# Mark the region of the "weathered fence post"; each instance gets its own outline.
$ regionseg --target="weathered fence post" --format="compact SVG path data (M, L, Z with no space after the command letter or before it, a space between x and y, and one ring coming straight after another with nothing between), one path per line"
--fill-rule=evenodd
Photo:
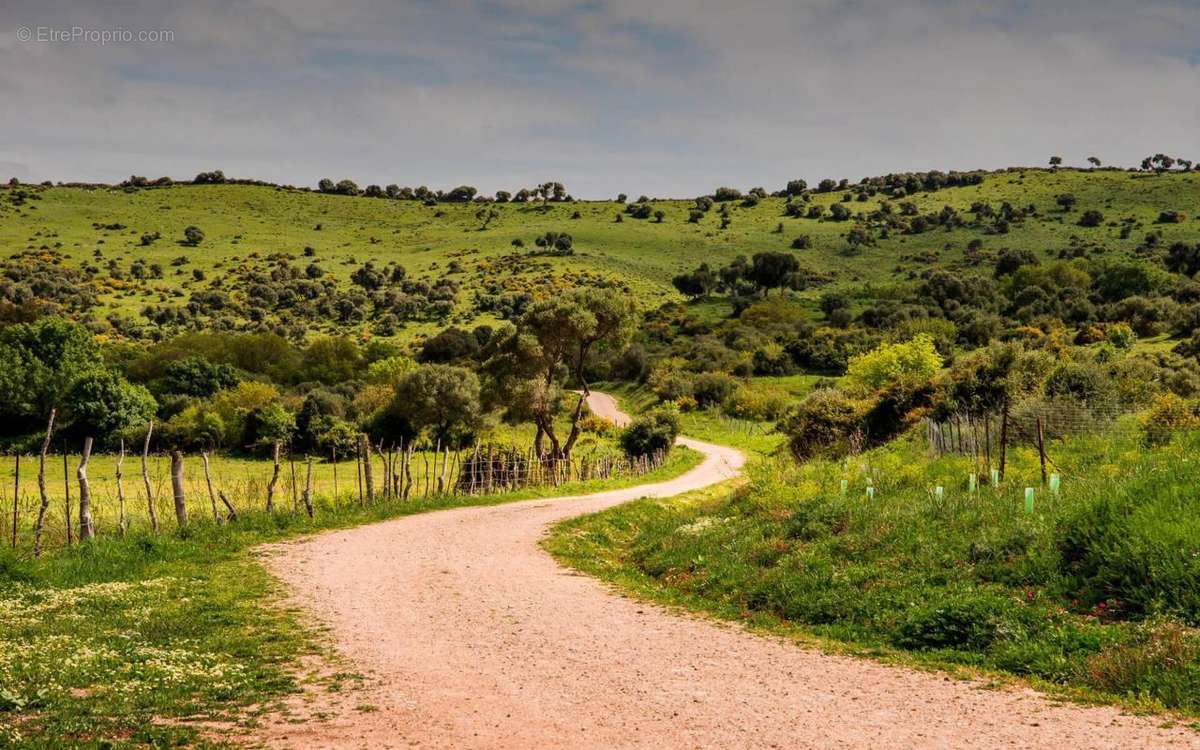
M125 456L125 451L123 437L119 442L119 452L116 464L115 477L118 502L118 527L120 536L124 536L127 529L127 523L125 503L125 499L122 480L122 467Z
M288 458L290 467L291 491L293 502L293 512L297 509L299 505L297 494L297 489L296 468L291 445L289 441Z
M18 537L20 472L20 451L15 454L13 501L12 528L12 547L16 549Z
M209 455L207 451L202 451L201 454L208 495L210 499L211 507L214 518L214 522L218 525L222 525L222 520L219 514L216 495L213 487L210 470Z
M84 442L80 463L77 470L80 494L79 499L79 539L81 543L94 539L95 533L91 509L91 499L90 486L87 474L88 465L93 445L93 438L87 437Z
M274 508L274 495L279 477L280 471L280 458L281 444L278 440L273 443L273 472L267 488L266 507L267 512L273 512Z
M40 506L35 528L35 534L33 554L35 558L39 556L41 551L41 542L45 519L45 515L49 506L49 498L46 487L45 470L45 462L51 439L56 414L56 410L52 408L50 412L46 433L39 457L39 464L38 485L40 497Z
M70 474L68 463L68 447L64 439L63 446L63 475L65 496L64 499L66 543L68 548L72 546L73 538L71 515Z
M365 433L360 436L360 450L362 457L363 474L366 490L366 499L368 504L373 504L375 499L375 493L371 460L371 448L369 439Z
M998 469L999 473L999 477L1002 481L1005 477L1007 453L1009 410L1009 406L1007 400L1005 400L1002 413L1001 431L1000 438L1001 443L1000 448L999 465Z
M332 458L333 488L333 493L335 504L336 505L338 494L337 462L337 453L336 446L331 446Z
M1038 416L1036 421L1037 437L1037 444L1040 462L1042 486L1045 486L1047 482L1046 454L1044 444L1044 439L1043 422L1041 416Z
M142 477L147 497L148 508L152 531L157 534L159 528L153 493L148 471L148 456L154 424L153 420L149 420L143 447L141 462Z
M312 484L313 460L311 456L307 456L307 461L306 484L302 496L303 503L306 511L310 519L314 517L314 512L312 498Z
M171 474L173 495L177 524L180 529L186 528L188 521L188 517L185 499L183 468L183 456L181 451L174 449L171 453Z

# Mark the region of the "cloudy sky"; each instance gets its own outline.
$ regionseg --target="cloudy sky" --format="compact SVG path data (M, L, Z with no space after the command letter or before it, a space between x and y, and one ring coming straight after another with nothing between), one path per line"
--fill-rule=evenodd
M858 177L902 170L972 168L1044 163L1052 153L1079 164L1092 154L1108 163L1129 164L1158 151L1200 161L1200 5L1194 0L808 0L440 0L104 0L2 0L0 15L0 176L32 179L117 181L129 175L190 177L200 170L221 169L230 175L312 185L321 177L444 188L467 182L488 193L556 178L580 197L607 197L616 193L691 196L723 184L779 188L788 178ZM133 34L133 41L94 42L104 31ZM92 37L56 41L48 37L74 29ZM170 41L142 42L138 36L166 31Z

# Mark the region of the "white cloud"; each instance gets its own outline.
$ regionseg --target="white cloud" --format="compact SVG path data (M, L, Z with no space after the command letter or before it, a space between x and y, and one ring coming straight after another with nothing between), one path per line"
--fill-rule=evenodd
M780 186L789 177L859 176L906 169L994 167L1043 161L1056 152L1077 163L1093 153L1109 163L1129 163L1154 150L1200 159L1199 10L1190 3L1059 2L1055 3L827 0L802 3L768 0L738 5L712 0L610 0L594 3L539 0L498 4L212 0L169 6L142 0L120 5L18 3L0 8L0 127L7 137L1 160L35 178L117 180L131 173L185 177L205 169L308 185L325 176L448 187L466 181L488 192L547 178L561 179L580 196L608 196L616 192L691 195L719 184ZM174 44L106 46L15 43L16 26L45 23L173 29Z

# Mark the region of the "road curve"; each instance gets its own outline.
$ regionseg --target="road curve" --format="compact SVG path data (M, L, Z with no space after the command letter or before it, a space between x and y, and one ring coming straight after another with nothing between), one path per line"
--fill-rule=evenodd
M645 496L669 496L734 477L745 458L735 450L682 438L680 442L706 454L702 464L674 480L591 495L430 512L275 546L268 558L272 570L288 585L295 601L328 626L341 654L368 677L365 689L342 694L312 693L294 703L292 718L266 723L253 740L272 747L321 748L806 748L1027 748L1200 747L1200 735L1185 728L1161 728L1161 719L1127 716L1112 708L1057 705L1029 689L987 690L977 684L852 658L827 655L720 623L619 596L597 581L561 568L537 544L554 522ZM619 421L625 419L609 396L595 393L589 402L593 412Z

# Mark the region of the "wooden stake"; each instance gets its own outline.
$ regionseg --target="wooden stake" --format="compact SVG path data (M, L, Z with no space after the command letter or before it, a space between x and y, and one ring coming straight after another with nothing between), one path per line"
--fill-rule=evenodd
M72 545L73 537L71 514L70 475L68 464L68 448L64 440L63 447L63 473L65 496L65 512L66 544L69 549Z
M118 501L118 510L119 514L118 523L119 535L124 536L127 529L127 523L125 501L122 479L122 467L125 456L124 442L122 437L119 442L119 452L115 470L116 489Z
M1047 477L1046 456L1044 443L1043 419L1039 416L1036 421L1037 437L1037 443L1039 455L1041 472L1041 478L1043 486L1047 483Z
M211 507L214 518L214 522L218 525L222 525L222 520L218 511L217 500L214 490L211 477L209 457L208 452L204 451L201 453L207 490L208 495L210 499Z
M20 454L18 451L15 456L13 503L12 526L12 547L15 549L17 545L18 533L19 500L20 474Z
M333 487L334 502L336 503L338 495L337 460L337 455L336 446L331 446L332 456Z
M35 558L41 554L41 542L46 513L49 506L49 499L46 487L45 468L46 457L50 443L56 414L56 410L52 408L49 416L47 428L39 458L38 486L40 497L40 506L35 528L35 534L33 554Z
M295 511L299 506L297 495L297 489L296 470L294 457L289 443L288 458L290 466L291 486L291 490L293 502L293 511Z
M183 468L183 456L180 450L172 450L171 455L171 473L173 497L178 528L183 529L188 525L188 517L185 499Z
M280 472L280 457L281 445L280 441L275 441L273 445L273 472L267 488L266 509L269 513L274 511L274 495Z
M368 437L365 433L360 436L360 451L362 458L363 477L365 482L367 503L373 504L375 499L375 493L371 460L371 448Z
M302 497L305 509L310 519L314 517L314 512L312 498L312 484L313 460L311 456L307 456L307 463L306 483Z
M153 493L148 470L148 456L154 422L150 419L146 433L141 460L141 467L143 480L147 497L148 508L152 531L157 534L159 528Z
M76 473L78 478L80 494L79 499L79 539L81 543L94 539L95 533L91 509L91 499L90 486L87 474L87 469L93 445L93 438L87 437L84 442L81 459Z

